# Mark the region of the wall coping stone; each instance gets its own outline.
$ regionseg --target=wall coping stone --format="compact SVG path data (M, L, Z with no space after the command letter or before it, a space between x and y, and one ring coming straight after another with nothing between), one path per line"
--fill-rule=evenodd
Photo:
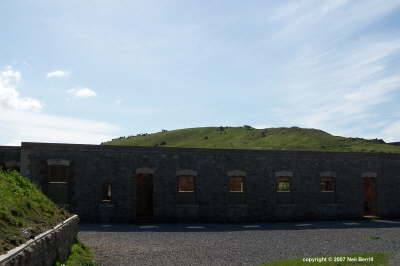
M11 250L9 250L6 254L0 255L0 263L5 262L10 259L11 259L28 248L33 244L44 238L67 224L76 219L78 219L78 214L77 216L76 214L71 217L63 221L51 229L36 236L32 239L29 240L23 244Z
M228 171L227 175L230 176L237 176L242 177L247 176L246 172L241 170L230 170L232 171Z
M365 172L361 174L361 177L377 177L377 173L375 172Z
M180 169L182 170L177 170L176 173L177 176L197 176L197 171L188 169Z
M21 146L8 146L0 145L0 149L9 150L20 150Z
M129 146L107 145L79 144L51 143L29 142L22 142L20 147L22 150L27 149L40 149L38 150L46 149L63 150L68 149L78 151L108 151L108 150L136 152L142 151L149 152L159 152L161 151L166 153L171 152L175 153L180 152L184 153L192 151L219 154L223 154L227 152L231 154L240 154L244 153L255 155L259 154L266 155L291 156L296 157L302 157L309 156L313 158L316 156L320 157L325 155L329 158L335 158L338 156L345 158L379 159L400 159L400 153L369 152L338 152L316 151L300 151L266 150L239 149L201 148L168 147Z
M293 172L289 171L277 171L276 173L275 171L275 176L278 177L291 177L293 176Z
M48 159L47 162L48 165L55 165L64 166L68 166L70 165L70 161L69 160L61 159Z
M320 176L323 177L336 177L336 172L332 171L323 171L325 172L320 172Z

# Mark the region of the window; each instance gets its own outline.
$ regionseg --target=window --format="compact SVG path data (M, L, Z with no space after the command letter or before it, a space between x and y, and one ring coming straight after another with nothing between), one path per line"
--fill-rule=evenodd
M68 167L63 165L50 165L49 167L49 171L48 182L51 183L68 183Z
M229 192L244 192L244 188L243 177L229 177Z
M102 200L105 201L111 201L112 193L112 185L108 183L109 184L104 184L103 189L103 196Z
M321 178L321 191L324 192L333 192L334 190L334 179L331 177L325 177Z
M194 192L194 177L192 176L180 176L179 179L178 191L181 192Z
M286 177L282 177L277 179L277 192L290 192L290 179Z

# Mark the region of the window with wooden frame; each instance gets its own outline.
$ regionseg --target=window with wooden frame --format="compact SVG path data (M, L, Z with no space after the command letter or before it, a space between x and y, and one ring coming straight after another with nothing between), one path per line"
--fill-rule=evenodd
M321 180L320 184L321 188L321 192L334 192L334 178L332 177L322 177Z
M112 197L112 184L108 183L107 183L103 185L103 192L102 201L111 201Z
M289 192L291 191L290 178L288 177L280 177L278 178L277 179L277 192Z
M49 165L48 168L48 182L51 183L68 183L69 180L68 175L68 166L62 165Z
M195 190L194 180L194 176L179 176L178 179L178 192L194 192Z
M233 176L229 177L229 192L244 192L244 178L239 176Z

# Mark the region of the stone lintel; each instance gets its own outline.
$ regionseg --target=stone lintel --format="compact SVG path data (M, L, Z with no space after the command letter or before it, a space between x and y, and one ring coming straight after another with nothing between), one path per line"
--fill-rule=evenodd
M293 172L289 171L277 171L276 173L275 171L275 176L278 177L291 177L293 176Z
M136 169L136 174L154 174L154 170L150 168L144 167L142 168L140 168Z
M69 160L61 159L49 159L48 158L47 163L49 166L52 165L64 166L68 166L70 165L70 161Z
M336 177L336 172L332 171L323 171L325 172L320 172L320 176L323 177Z
M375 177L376 178L377 177L377 173L375 172L365 172L361 174L361 177Z
M188 169L179 169L181 170L177 170L176 173L177 176L197 176L197 171Z
M241 170L230 170L232 171L228 171L227 175L230 177L232 176L245 177L247 175L246 172L245 172Z

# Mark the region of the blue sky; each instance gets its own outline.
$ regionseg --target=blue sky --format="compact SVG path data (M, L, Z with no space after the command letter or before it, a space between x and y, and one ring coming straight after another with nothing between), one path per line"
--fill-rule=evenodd
M291 126L321 129L335 135L370 138L382 138L386 141L400 141L400 1L337 0L275 1L117 1L63 1L35 0L17 1L5 0L0 2L0 49L0 145L18 145L22 141L81 143L98 143L119 136L201 126L234 126L251 125L257 128Z

